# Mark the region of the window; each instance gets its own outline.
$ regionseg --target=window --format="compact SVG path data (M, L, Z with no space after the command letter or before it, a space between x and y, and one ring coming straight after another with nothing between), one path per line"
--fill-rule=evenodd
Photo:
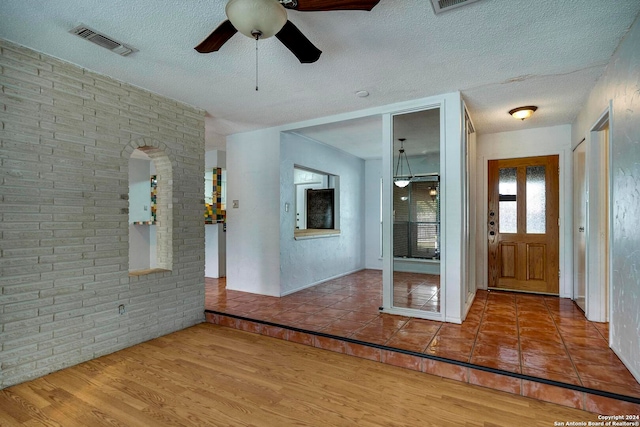
M339 177L328 173L295 166L294 171L295 205L295 229L294 234L296 238L308 236L325 235L339 235Z
M440 235L439 177L435 175L414 178L407 187L401 188L394 186L393 190L394 220L394 256L405 258L440 259L439 245Z

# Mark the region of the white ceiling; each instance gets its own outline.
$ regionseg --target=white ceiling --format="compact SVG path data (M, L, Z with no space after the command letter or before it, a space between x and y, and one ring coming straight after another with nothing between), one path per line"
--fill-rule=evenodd
M225 0L66 0L46 1L2 0L0 7L0 37L206 110L207 149L224 147L224 136L233 133L290 123L460 90L465 98L479 134L571 123L620 41L640 11L640 0L483 0L435 16L429 0L383 0L371 11L289 12L289 18L323 53L318 63L302 64L274 37L259 42L260 90L255 92L255 41L237 34L216 53L202 55L192 49L225 19ZM128 57L120 57L67 32L81 22L139 50ZM507 116L508 109L533 104L540 108L532 118L522 123ZM371 96L359 99L354 92L367 89ZM354 124L369 133L363 120ZM352 132L353 145L361 143Z

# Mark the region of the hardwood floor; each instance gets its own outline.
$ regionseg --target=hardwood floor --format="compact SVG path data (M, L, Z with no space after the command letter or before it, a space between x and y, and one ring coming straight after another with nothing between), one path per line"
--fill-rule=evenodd
M205 323L0 391L0 425L5 426L172 426L382 426L551 426L556 421L597 421L597 415L548 403L457 382L383 364Z

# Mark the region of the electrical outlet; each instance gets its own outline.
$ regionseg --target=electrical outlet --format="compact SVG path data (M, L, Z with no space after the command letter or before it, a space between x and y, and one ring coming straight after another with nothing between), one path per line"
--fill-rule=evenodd
M119 314L122 315L125 313L125 308L124 304L120 304L118 308Z

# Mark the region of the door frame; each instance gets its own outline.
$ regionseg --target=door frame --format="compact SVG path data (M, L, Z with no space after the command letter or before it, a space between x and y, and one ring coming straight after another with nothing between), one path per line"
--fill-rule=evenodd
M575 152L581 144L584 144L585 157L584 162L584 201L585 205L584 220L584 238L585 242L584 259L584 309L586 315L587 303L587 287L589 271L588 270L588 252L589 254L588 235L589 212L588 205L588 165L587 154L589 142L585 138L573 147L572 151L575 155ZM575 201L575 186L572 186L573 193L572 198L572 216L571 220L572 228L572 256L574 269L573 270L573 286L572 301L576 301L576 282L578 273L576 259L577 261L575 234L576 228L581 224L576 224L575 217L576 206ZM576 169L576 163L573 161L576 157L572 156L572 183L575 179ZM580 309L581 308L576 302Z
M482 174L477 183L480 196L482 207L477 218L477 229L478 243L476 248L479 260L476 278L478 285L478 289L488 289L488 247L487 243L488 229L488 160L499 160L515 158L559 155L559 216L560 220L559 233L559 265L561 272L559 280L559 296L565 298L571 298L573 294L573 257L571 237L571 227L572 203L566 203L566 197L572 194L572 190L568 186L572 186L571 163L571 154L570 139L567 139L567 146L561 146L557 148L543 147L520 147L515 151L509 153L503 152L492 155L485 155L478 159L480 163L478 169Z
M495 212L499 215L488 220L492 223L497 222L498 227L491 227L490 234L496 234L492 237L488 236L488 252L491 259L488 282L492 290L506 290L554 295L559 295L560 291L559 274L560 269L559 224L560 213L559 208L560 201L559 192L559 155L549 155L546 156L521 157L489 161L490 175L488 179L489 203L488 209L491 213ZM545 208L543 212L546 225L543 233L528 233L528 194L529 187L528 168L532 166L544 168L544 188ZM510 168L516 171L517 198L516 231L500 232L502 221L500 215L499 173L504 168ZM530 279L531 268L530 249L543 245L543 271L541 279ZM515 247L513 273L513 277L502 277L501 273L504 262L502 247Z
M613 231L611 218L613 214L612 193L612 142L611 113L612 109L611 102L591 127L586 141L586 179L588 199L587 220L587 240L586 255L587 267L585 273L585 298L586 316L589 321L604 322L610 321L611 313L611 284L613 279L612 268L612 255L611 246ZM601 168L600 156L602 132L608 125L607 169L606 174L608 181L606 192L608 196L607 205L607 222L603 223L600 213L602 196L605 189L602 182L603 174ZM605 256L609 267L606 275L607 287L602 284L605 275L598 260ZM606 230L607 238L606 244L601 241L600 234Z

